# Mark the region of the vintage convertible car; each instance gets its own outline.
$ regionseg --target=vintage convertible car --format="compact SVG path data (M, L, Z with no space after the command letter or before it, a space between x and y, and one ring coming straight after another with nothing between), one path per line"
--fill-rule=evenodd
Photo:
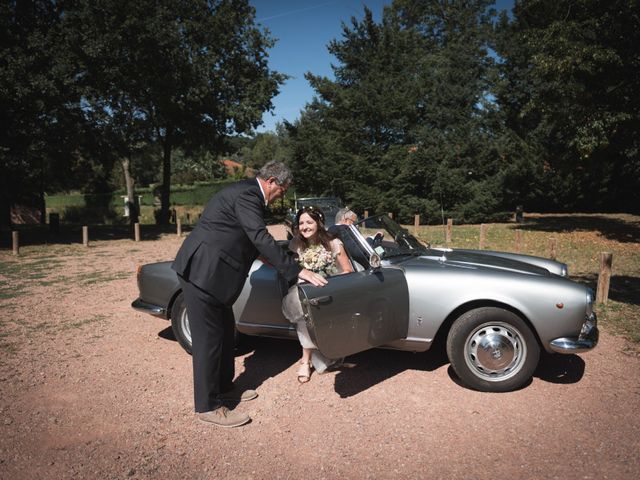
M429 350L438 334L446 339L446 350L453 369L465 385L481 391L509 391L521 387L533 376L541 351L572 354L588 351L597 345L598 333L592 290L568 279L566 264L539 257L492 251L432 248L421 243L387 216L377 216L340 229L340 234L355 269L353 273L330 277L327 286L317 287L302 282L298 287L309 331L320 351L328 357L341 358L376 346L416 352ZM249 335L296 338L295 328L284 317L281 310L282 284L274 268L258 259L254 263L242 292L233 307L238 332ZM132 303L133 308L169 319L177 340L189 352L191 345L189 322L176 274L170 268L170 261L140 266L138 271L139 298Z

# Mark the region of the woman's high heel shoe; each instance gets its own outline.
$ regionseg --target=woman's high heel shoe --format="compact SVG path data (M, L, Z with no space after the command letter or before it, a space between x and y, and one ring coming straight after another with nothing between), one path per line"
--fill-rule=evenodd
M297 378L299 383L306 383L310 381L311 370L311 366L310 362L300 362L300 366L297 373Z

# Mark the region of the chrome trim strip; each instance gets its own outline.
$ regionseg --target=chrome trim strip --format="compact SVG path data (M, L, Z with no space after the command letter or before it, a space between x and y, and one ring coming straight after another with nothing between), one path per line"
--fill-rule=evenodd
M404 339L400 339L403 341L408 341L418 343L430 343L434 340L432 338L414 337L409 337L409 336Z
M237 322L236 325L252 328L262 328L280 330L284 330L288 331L291 330L295 330L295 326L293 324L290 326L267 324L250 323L244 322Z
M133 303L132 301L131 307L138 311L150 314L156 316L165 316L166 310L165 308L145 302L138 298Z

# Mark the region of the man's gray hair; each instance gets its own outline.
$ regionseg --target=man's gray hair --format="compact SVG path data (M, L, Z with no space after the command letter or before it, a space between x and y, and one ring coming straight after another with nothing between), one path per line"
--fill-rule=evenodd
M349 210L348 208L342 208L338 210L335 217L335 223L337 224L343 222L345 218L345 216Z
M352 217L357 219L357 215L351 210L349 208L345 207L338 210L335 217L335 222L336 224L341 223L348 217Z
M267 163L260 169L258 173L258 177L262 178L263 180L267 180L272 177L275 178L278 185L283 186L291 183L293 179L293 176L290 170L284 163L275 160Z

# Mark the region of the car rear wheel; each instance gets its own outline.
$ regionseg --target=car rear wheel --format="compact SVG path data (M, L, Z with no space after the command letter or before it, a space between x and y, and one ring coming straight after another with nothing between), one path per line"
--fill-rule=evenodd
M529 326L515 313L501 308L491 307L483 307L466 312L454 322L447 338L447 353L452 367L464 384L479 391L496 392L510 391L520 387L530 380L538 364L540 353L539 345Z
M171 310L171 323L175 338L182 347L190 354L192 349L192 340L188 316L184 299L183 293L180 293L175 300Z
M171 310L171 323L175 338L188 354L192 354L192 339L188 315L187 314L186 306L183 293L182 292L177 295ZM235 345L238 345L240 335L236 328L234 330L234 337Z

